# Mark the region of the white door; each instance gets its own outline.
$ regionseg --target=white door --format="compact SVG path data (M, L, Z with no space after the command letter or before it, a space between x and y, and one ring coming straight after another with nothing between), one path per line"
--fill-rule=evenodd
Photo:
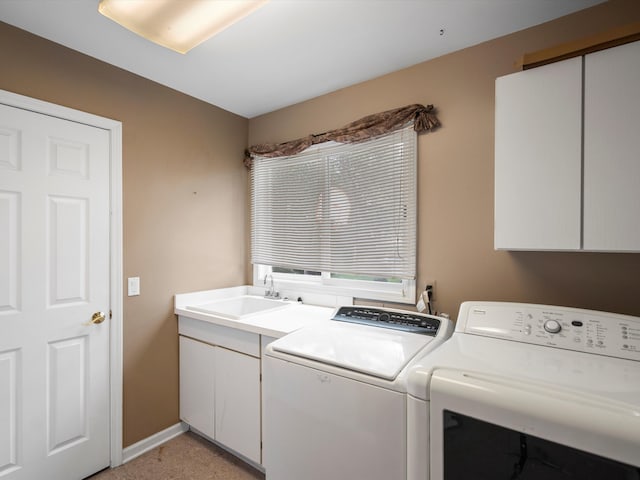
M109 131L11 107L0 105L0 479L80 479L108 466L110 461L109 425ZM104 323L87 325L94 312L105 312Z

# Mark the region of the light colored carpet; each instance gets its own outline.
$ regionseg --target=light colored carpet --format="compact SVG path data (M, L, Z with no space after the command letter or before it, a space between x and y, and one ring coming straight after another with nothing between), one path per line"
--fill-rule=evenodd
M264 480L264 474L192 432L186 432L119 467L102 471L85 480Z

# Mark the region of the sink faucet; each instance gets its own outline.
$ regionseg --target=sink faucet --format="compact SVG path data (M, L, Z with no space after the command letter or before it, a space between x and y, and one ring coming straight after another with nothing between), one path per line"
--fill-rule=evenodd
M269 278L270 282L269 287L265 292L265 298L279 298L279 292L275 291L274 281L273 278L272 274L267 274L264 278L264 282L263 280L264 285L267 285L267 281Z

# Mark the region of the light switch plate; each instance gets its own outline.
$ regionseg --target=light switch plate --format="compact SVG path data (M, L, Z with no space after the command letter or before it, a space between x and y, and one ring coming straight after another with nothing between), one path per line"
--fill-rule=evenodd
M135 296L140 295L140 277L129 277L128 280L128 296Z

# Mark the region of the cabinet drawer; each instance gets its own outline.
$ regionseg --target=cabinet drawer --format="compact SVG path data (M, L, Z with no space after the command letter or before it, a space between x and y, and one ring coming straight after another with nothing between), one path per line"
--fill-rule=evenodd
M255 333L248 332L203 321L183 316L179 316L179 334L193 338L214 345L216 345L259 358L260 356L260 335Z

